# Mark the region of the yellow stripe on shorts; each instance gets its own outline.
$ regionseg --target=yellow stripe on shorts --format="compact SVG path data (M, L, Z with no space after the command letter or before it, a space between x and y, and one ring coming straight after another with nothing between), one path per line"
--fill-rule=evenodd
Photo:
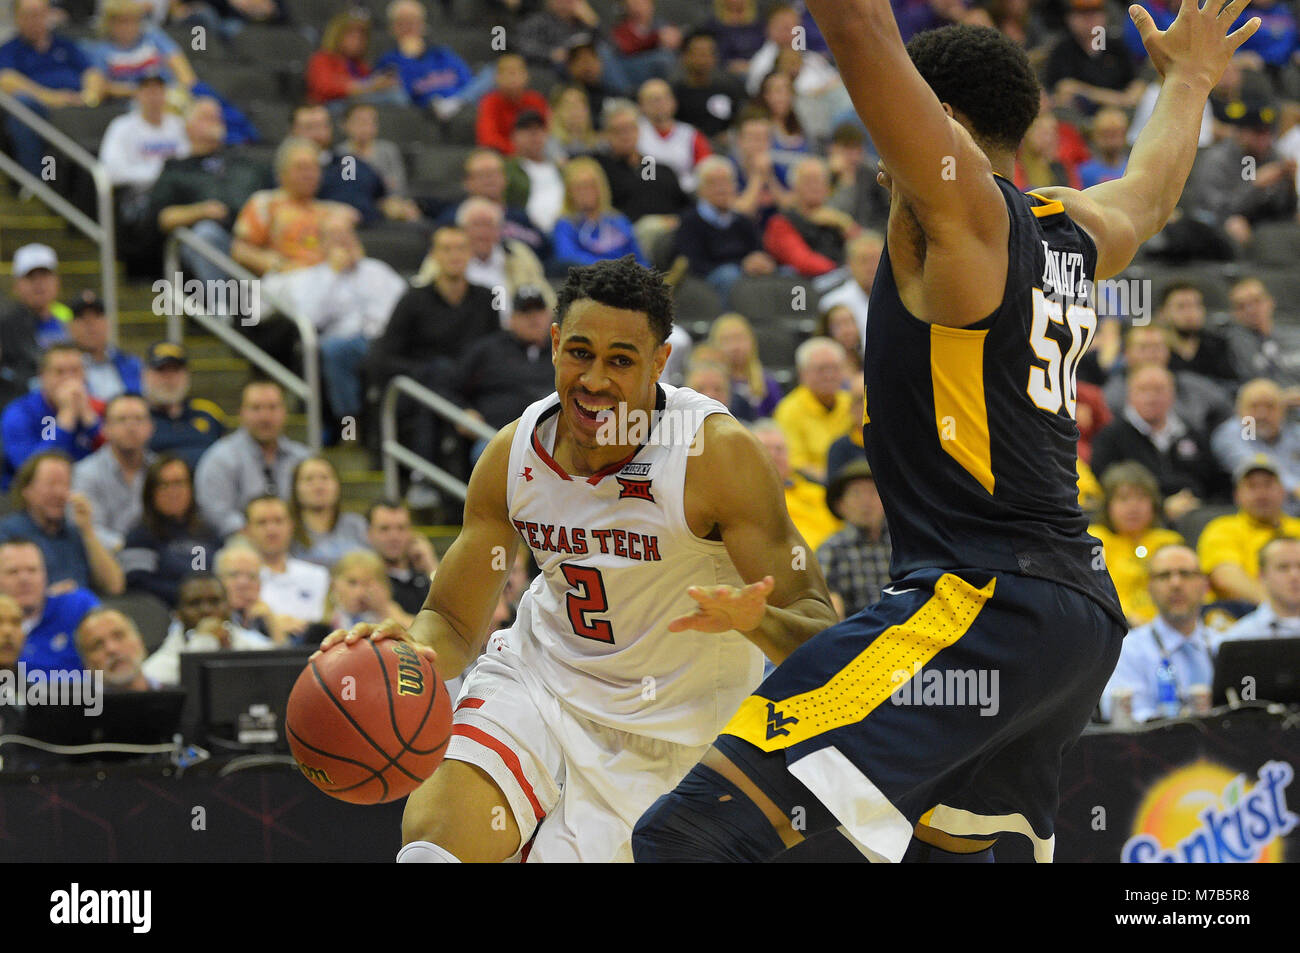
M956 642L967 632L988 600L993 596L996 578L978 590L956 575L946 573L937 580L932 597L908 619L883 631L870 645L821 687L777 702L754 694L747 699L720 733L734 735L769 753L793 746L829 731L861 721L942 650Z

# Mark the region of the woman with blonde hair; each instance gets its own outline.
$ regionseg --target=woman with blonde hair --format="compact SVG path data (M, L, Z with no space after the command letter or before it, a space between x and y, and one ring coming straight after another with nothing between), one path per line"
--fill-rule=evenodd
M551 94L551 125L546 147L548 159L561 165L571 158L595 152L600 147L600 139L595 132L590 102L582 87L574 85L560 85Z
M307 101L311 103L335 106L357 98L372 104L406 105L407 98L395 73L389 70L373 73L365 57L370 44L371 24L369 12L361 8L354 8L337 14L331 18L325 28L320 48L308 60L305 77Z
M1127 461L1109 466L1101 477L1102 501L1097 523L1089 527L1089 532L1102 542L1104 561L1117 590L1121 605L1132 627L1153 621L1157 612L1149 593L1148 558L1160 547L1184 541L1180 534L1160 526L1161 497L1157 479L1147 468L1135 462Z
M840 343L844 349L849 362L849 372L853 373L862 371L864 343L855 318L848 304L836 304L823 313L818 322L816 336L828 337Z
M612 208L608 180L602 168L594 158L580 157L568 161L562 169L565 186L563 215L556 224L553 235L555 260L560 268L589 265L602 260L617 259L630 254L643 266L649 267L649 263L639 247L631 222L626 216Z
M391 619L404 626L410 625L414 618L402 610L392 598L391 585L383 559L370 550L356 550L346 554L336 561L331 570L331 585L326 601L324 622L333 629L348 629L361 622L378 623Z
M764 369L759 358L757 341L750 323L743 315L734 312L722 315L715 319L710 329L708 343L720 352L731 379L731 400L729 408L734 416L743 421L752 421L771 416L783 395L781 388L773 376Z

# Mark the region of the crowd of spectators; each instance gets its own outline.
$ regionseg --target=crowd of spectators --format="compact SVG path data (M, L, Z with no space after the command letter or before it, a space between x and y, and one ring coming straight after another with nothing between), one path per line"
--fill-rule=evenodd
M484 0L483 32L501 20L507 40L484 59L447 46L420 0L295 24L290 3L248 0L174 10L106 0L93 24L71 24L46 0L16 0L13 38L0 44L0 86L43 115L130 102L100 143L125 229L154 252L183 226L260 277L267 302L310 319L320 338L329 437L340 440L340 420L373 416L377 394L394 375L408 375L497 429L553 388L548 353L553 287L569 266L625 256L711 288L719 305L707 325L677 332L667 379L713 395L753 429L786 487L786 504L846 614L873 602L889 578L889 532L862 445L862 351L889 208L872 149L817 28L801 2L716 1L674 21L648 0ZM0 309L3 482L14 498L0 533L0 656L52 668L104 657L120 688L174 683L179 652L202 646L256 648L316 637L323 627L418 612L438 560L401 501L348 512L334 465L285 435L289 405L279 385L256 379L243 387L236 422L192 388L185 349L162 341L137 358L112 346L103 304L91 293L63 306L56 252L32 243L14 253L12 295ZM1199 153L1178 213L1145 250L1148 261L1243 260L1230 288L1203 279L1164 282L1146 320L1106 313L1079 368L1080 492L1133 630L1112 688L1148 686L1159 661L1171 661L1181 690L1205 679L1203 651L1243 632L1300 630L1300 440L1300 308L1251 271L1262 225L1295 221L1300 145L1300 46L1292 4L1262 3L1245 12L1268 21L1235 59L1207 105ZM1023 45L1043 81L1042 109L1016 160L1016 185L1091 187L1120 176L1161 82L1119 6L1100 0L1009 4L963 0L894 0L902 38L949 22L996 27ZM161 27L207 25L232 49L251 23L314 29L318 46L301 72L302 101L284 105L286 137L248 149L242 106L203 83L208 56L179 46ZM401 402L398 436L424 457L473 463L485 441ZM130 620L94 606L127 590L157 597L175 617L156 655L134 662ZM780 278L810 297L800 328L778 327L741 294L752 280ZM449 137L459 121L475 147L431 181L407 136ZM428 254L412 275L383 260L383 228L428 235ZM294 335L265 320L244 332L292 368ZM14 157L39 174L43 145L21 122L4 126ZM183 248L186 274L213 281L227 276L214 262ZM773 332L808 338L777 362L763 360ZM1163 28L1177 6L1155 0L1147 7Z

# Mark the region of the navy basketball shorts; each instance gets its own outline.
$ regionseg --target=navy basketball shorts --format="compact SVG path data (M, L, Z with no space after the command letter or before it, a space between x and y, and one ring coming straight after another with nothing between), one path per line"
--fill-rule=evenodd
M844 833L871 860L900 861L919 822L956 837L987 838L1012 831L1030 838L1037 862L1052 860L1061 758L1084 729L1115 666L1126 629L1090 598L1067 586L1037 578L980 571L925 570L891 584L879 602L819 634L799 648L748 697L714 744L766 790L789 790L788 776L765 783L763 775L787 771L814 795Z

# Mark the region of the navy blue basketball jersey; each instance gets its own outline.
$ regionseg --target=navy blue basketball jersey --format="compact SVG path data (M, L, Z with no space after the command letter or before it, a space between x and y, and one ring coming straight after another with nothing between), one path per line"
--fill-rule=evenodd
M900 299L887 244L871 294L865 349L864 445L884 506L893 547L891 574L897 580L916 570L977 568L1050 579L1086 593L1122 623L1118 597L1077 500L1076 370L1096 331L1097 318L1091 302L1097 254L1094 241L1068 217L1061 203L1019 191L1000 175L997 180L1010 214L1008 273L1002 303L989 317L961 330L928 324L911 315ZM985 275L971 274L970 282L989 280Z

